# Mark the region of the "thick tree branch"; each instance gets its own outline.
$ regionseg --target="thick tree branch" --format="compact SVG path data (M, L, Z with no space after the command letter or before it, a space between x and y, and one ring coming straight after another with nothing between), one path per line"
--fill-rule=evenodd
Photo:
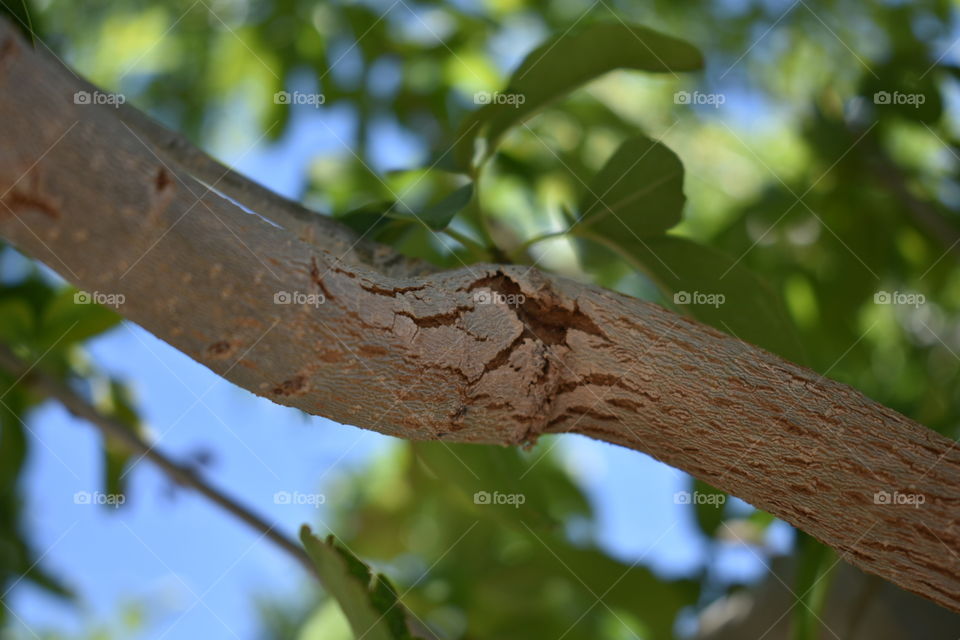
M387 275L399 277L425 274L436 270L425 262L406 259L391 248L357 236L353 231L327 216L316 213L295 202L281 196L223 165L179 134L167 129L142 112L125 102L118 107L118 115L124 124L162 158L163 162L178 167L191 175L196 180L293 233L301 240L318 246L338 256L342 262L355 265L367 265ZM97 91L96 87L81 80L90 92Z
M839 550L846 560L960 612L960 453L951 441L844 386L656 305L520 267L485 265L435 274L398 276L368 260L341 257L342 242L319 235L306 243L298 234L271 223L206 190L185 165L179 167L126 126L109 106L74 105L75 77L28 48L6 27L0 27L0 235L85 290L125 295L120 312L241 387L288 406L399 437L510 445L532 442L542 433L576 432L645 452L773 513ZM904 496L922 505L883 503Z

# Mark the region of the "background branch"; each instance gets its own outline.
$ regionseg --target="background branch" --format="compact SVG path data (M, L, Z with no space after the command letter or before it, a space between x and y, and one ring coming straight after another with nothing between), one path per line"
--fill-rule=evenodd
M289 555L313 576L320 578L309 557L301 546L277 530L275 526L199 476L195 469L178 463L157 449L155 445L147 443L122 423L101 413L75 391L45 372L38 366L32 366L20 358L6 345L0 344L0 367L16 379L18 384L25 384L43 396L57 401L73 415L93 425L108 439L135 455L141 456L154 464L178 485L191 488L265 537Z

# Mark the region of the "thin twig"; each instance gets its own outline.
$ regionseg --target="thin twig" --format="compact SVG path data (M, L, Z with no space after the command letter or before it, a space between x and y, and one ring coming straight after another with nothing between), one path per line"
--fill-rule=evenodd
M77 393L48 374L37 368L30 369L30 365L17 356L5 345L0 345L0 367L15 377L23 376L19 383L28 385L46 397L57 400L72 414L91 423L107 438L135 454L140 455L152 462L178 484L192 488L260 533L290 555L310 573L319 578L315 568L309 557L301 546L277 530L275 526L199 476L194 469L177 463L141 438L121 422L101 413Z

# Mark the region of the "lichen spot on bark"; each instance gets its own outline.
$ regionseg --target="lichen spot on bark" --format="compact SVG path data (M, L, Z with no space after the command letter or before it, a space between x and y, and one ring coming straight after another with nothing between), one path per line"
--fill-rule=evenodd
M297 375L290 379L284 381L273 389L273 394L283 397L295 396L304 394L308 389L308 384L305 376L301 375Z

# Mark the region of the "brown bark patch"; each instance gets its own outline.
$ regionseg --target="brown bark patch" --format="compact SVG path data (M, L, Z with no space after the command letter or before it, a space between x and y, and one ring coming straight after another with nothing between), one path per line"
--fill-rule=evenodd
M53 219L59 219L60 215L59 211L55 203L49 199L36 192L31 194L26 193L20 190L13 190L3 198L2 202L10 212L15 213L19 211L35 210L40 212Z
M18 54L19 46L14 37L8 37L0 46L0 71L10 64L11 64L12 58Z
M172 186L173 182L171 177L165 168L161 166L158 170L155 180L155 188L158 193L164 191Z
M307 391L308 385L304 375L298 375L283 382L272 390L274 394L284 397L301 395Z
M212 344L206 349L206 352L209 357L219 359L223 359L228 357L235 351L235 346L230 341L223 340Z

